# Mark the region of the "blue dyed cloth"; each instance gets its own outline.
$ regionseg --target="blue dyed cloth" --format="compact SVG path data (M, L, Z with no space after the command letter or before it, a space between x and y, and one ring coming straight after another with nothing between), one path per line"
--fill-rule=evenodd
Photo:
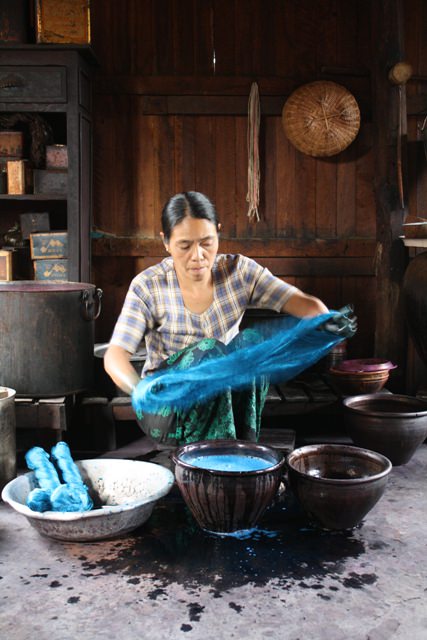
M179 445L202 440L223 438L256 441L259 435L262 412L269 385L268 380L263 378L252 382L248 389L237 391L228 390L206 401L193 404L188 408L175 411L166 406L158 414L146 412L138 415L138 423L145 434L155 441L159 449L172 449ZM227 346L214 338L206 338L177 352L163 362L159 370L182 370L196 367L199 363L213 361L227 353ZM234 345L246 346L251 339L252 331L243 331L234 338Z
M61 483L56 469L49 457L49 455L42 447L33 447L26 453L25 458L28 468L34 471L35 477L40 488L45 491L50 493Z
M89 510L94 506L87 487L83 482L79 470L72 458L68 445L64 442L60 442L52 448L51 456L59 469L57 469L46 451L40 447L34 447L28 451L25 457L28 467L33 470L39 487L34 488L28 495L26 503L29 508L39 512L52 511L75 512ZM57 470L61 473L62 484Z
M63 484L52 493L51 500L54 511L82 511L89 510L93 507L93 503L89 495L87 486L83 482L78 468L73 460L67 443L61 441L54 446L51 451L51 455L61 472Z
M53 511L70 512L88 511L94 506L86 487L83 483L78 483L76 484L62 484L53 491L50 497Z
M39 512L52 511L51 492L44 490L39 487L36 487L28 494L26 502L27 505L31 510Z
M284 382L293 378L325 356L333 347L349 335L342 332L338 320L343 320L343 326L347 326L346 314L335 311L312 318L302 319L291 316L282 316L270 323L263 323L253 329L247 329L240 334L240 339L232 341L220 356L199 362L193 366L173 366L158 371L140 381L132 394L132 405L138 417L146 413L165 415L165 408L175 411L188 409L198 403L203 403L230 389L241 390L250 388L254 381L266 378L273 383ZM333 333L334 326L339 328Z

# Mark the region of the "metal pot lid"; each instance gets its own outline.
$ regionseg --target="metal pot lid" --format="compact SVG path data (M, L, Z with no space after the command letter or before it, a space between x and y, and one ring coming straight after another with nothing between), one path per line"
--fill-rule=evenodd
M367 359L358 359L344 360L335 365L335 369L348 372L359 372L388 371L397 368L397 365L393 364L391 361L377 358L369 358Z

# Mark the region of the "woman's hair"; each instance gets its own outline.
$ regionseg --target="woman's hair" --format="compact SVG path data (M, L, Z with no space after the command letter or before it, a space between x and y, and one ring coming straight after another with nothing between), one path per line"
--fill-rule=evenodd
M169 240L174 227L180 223L187 216L200 219L205 219L211 222L218 228L218 220L216 211L214 206L207 196L199 192L192 191L179 193L171 197L165 205L163 209L161 218L162 228L165 240Z

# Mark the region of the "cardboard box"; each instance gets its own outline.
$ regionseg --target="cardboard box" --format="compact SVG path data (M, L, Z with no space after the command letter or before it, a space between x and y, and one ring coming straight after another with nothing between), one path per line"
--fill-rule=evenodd
M32 192L32 171L27 160L11 160L7 162L7 176L8 194L15 195L21 195Z
M23 159L23 152L24 136L23 132L13 131L0 131L0 158L11 159Z
M0 165L0 194L7 194L8 185L7 184L7 170Z
M56 259L68 258L68 233L64 231L60 232L36 233L30 234L30 241L31 257L33 260Z
M43 212L41 213L30 213L20 214L20 226L23 239L29 239L31 234L33 233L50 231L50 220L48 212Z
M0 250L0 280L10 281L17 280L26 280L32 278L32 271L29 251L28 247L14 249Z
M34 194L57 194L66 196L68 187L68 175L66 170L50 169L44 170L34 170Z
M54 144L56 145L46 145L46 169L61 169L63 170L68 168L68 150L66 145Z
M0 281L10 281L13 279L12 274L12 252L5 250L0 250Z
M54 281L68 281L68 259L52 260L46 260L33 260L34 272L34 276L35 280Z
M36 0L36 31L37 43L58 43L65 44L69 43L84 44L90 43L90 4L89 0Z
M0 18L0 43L5 43L12 44L29 42L29 3L25 0L2 0L0 4L1 5Z

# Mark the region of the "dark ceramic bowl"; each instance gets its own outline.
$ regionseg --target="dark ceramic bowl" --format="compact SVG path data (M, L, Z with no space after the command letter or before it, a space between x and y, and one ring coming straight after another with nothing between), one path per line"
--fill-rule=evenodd
M239 440L208 440L194 443L178 448L173 457L176 481L183 497L192 514L202 529L216 533L229 533L253 528L275 496L282 478L285 459L279 451L265 445ZM216 460L234 460L237 464L217 465ZM264 468L256 470L240 470L258 466L258 460ZM207 466L222 466L223 469L201 468Z
M356 395L372 393L376 393L382 390L389 378L389 370L369 371L346 371L335 368L330 368L329 374L332 385L343 395Z
M346 445L317 444L306 446L296 449L288 455L287 460L290 487L312 523L326 530L342 530L351 529L357 526L382 496L392 467L391 462L385 457L375 452L360 448Z
M357 446L365 447L381 453L389 458L395 466L407 463L427 436L427 403L415 397L393 394L372 394L355 396L343 399L345 425L348 433Z

